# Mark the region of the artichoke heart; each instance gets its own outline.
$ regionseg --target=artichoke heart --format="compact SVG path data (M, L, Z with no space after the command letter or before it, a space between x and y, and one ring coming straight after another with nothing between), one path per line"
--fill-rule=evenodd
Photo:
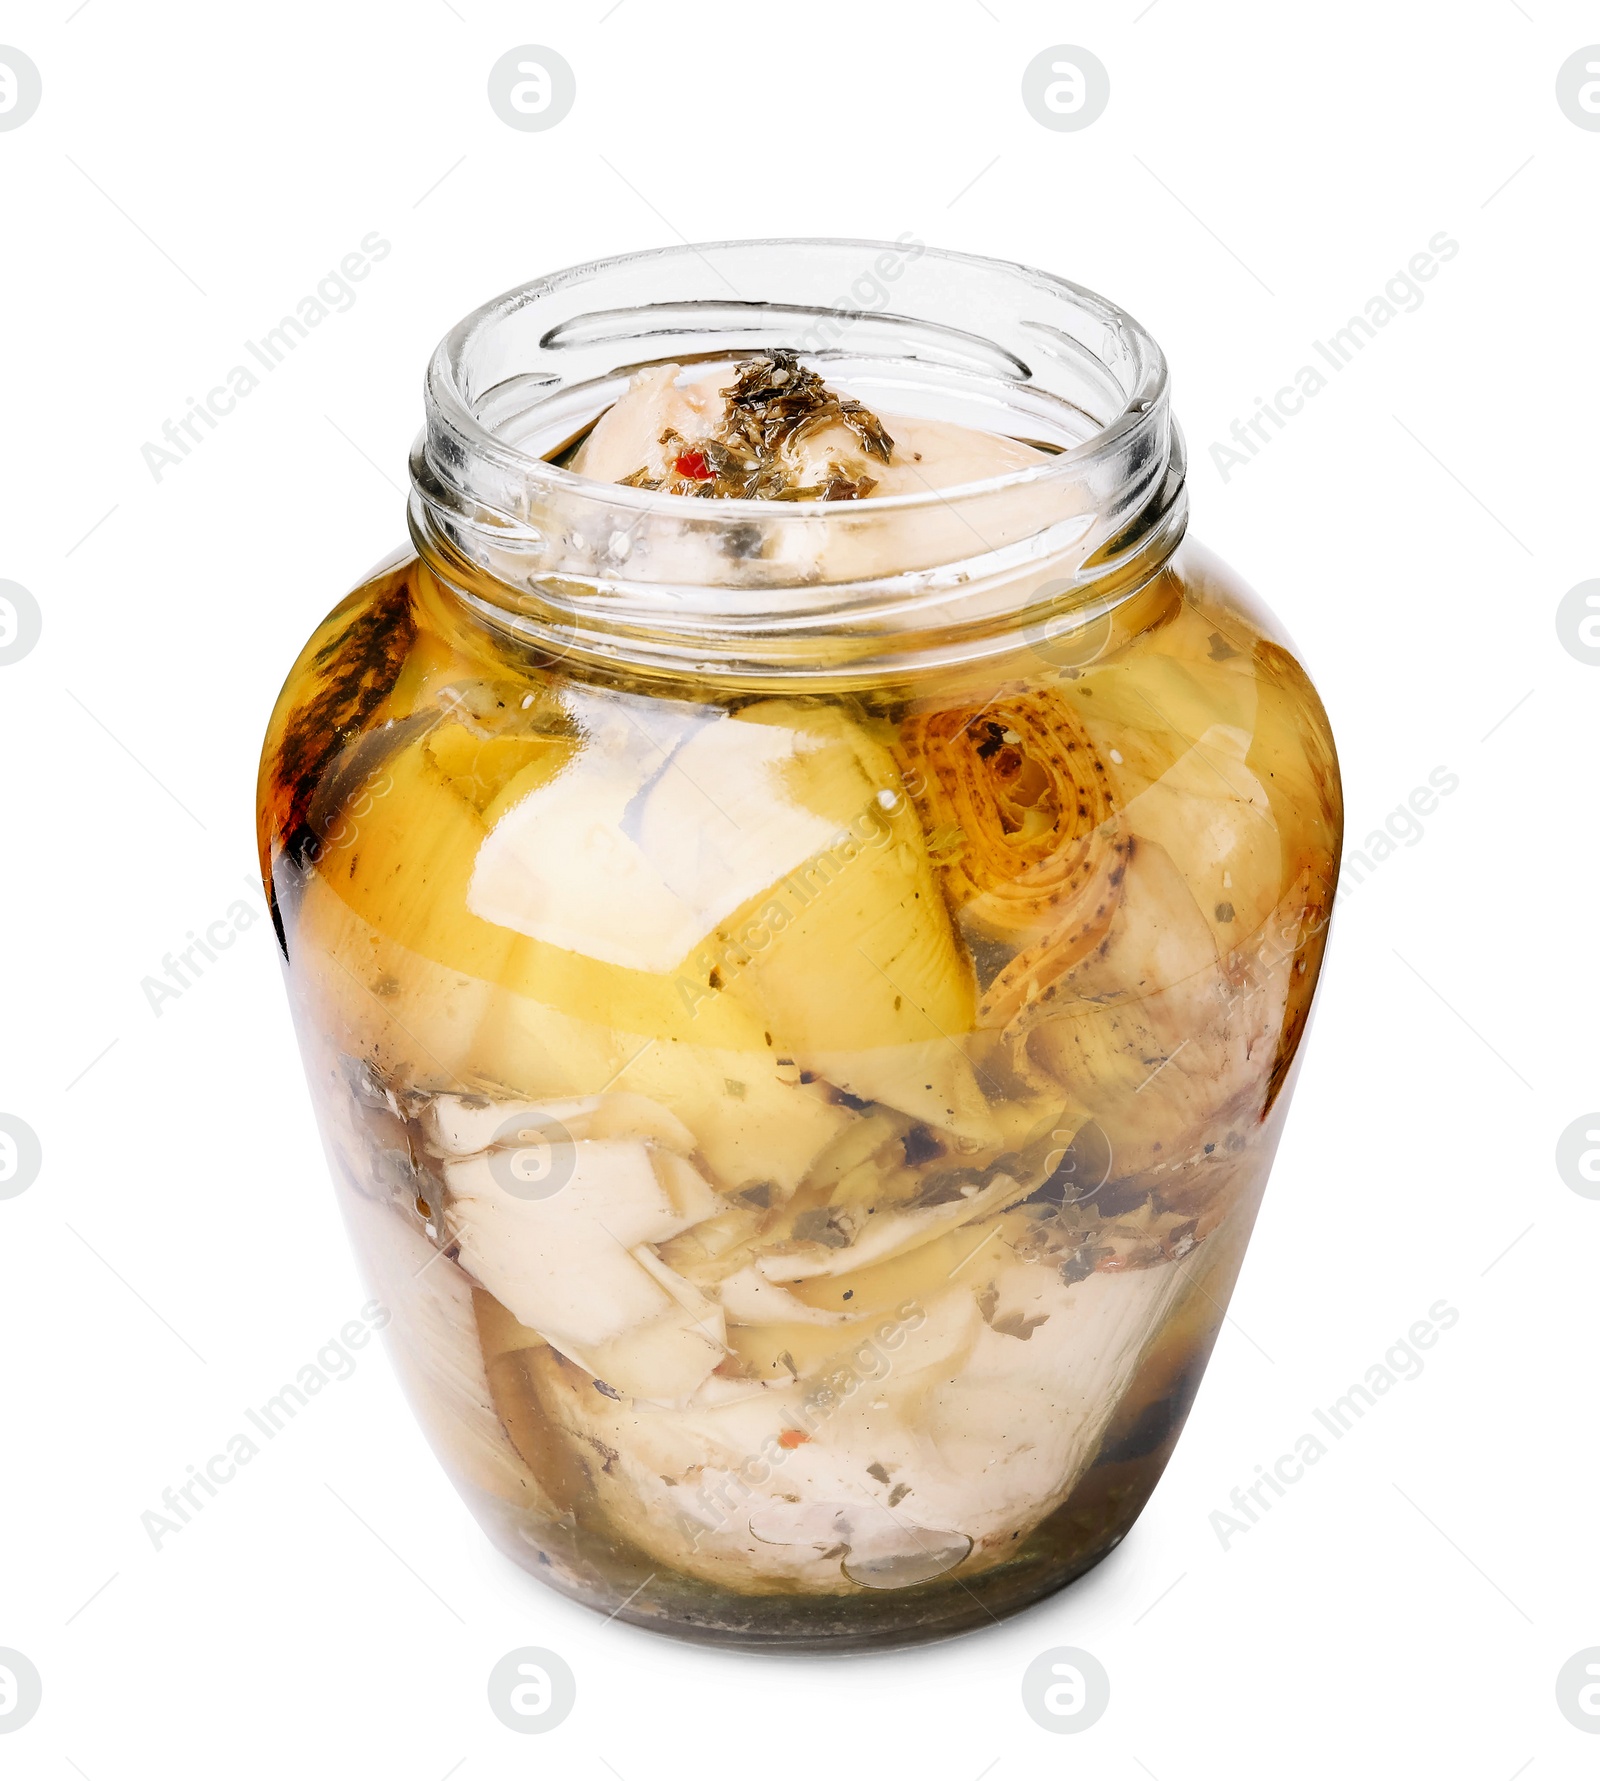
M899 748L909 783L915 786L925 825L938 847L944 889L978 955L998 948L1007 955L986 986L977 1017L985 1027L1002 1026L1104 939L1118 900L1128 849L1112 774L1088 733L1056 692L1012 686L981 707L945 706L910 716L902 728Z
M899 1063L900 1049L947 1041L972 1029L975 985L929 861L923 834L891 753L840 707L769 700L740 712L740 729L759 737L764 730L801 738L783 773L784 799L813 816L823 837L819 846L719 927L723 979L733 998L748 1005L765 1030L782 1036L796 1052L877 1052L915 1095L916 1060Z
M727 1349L720 1310L658 1260L649 1247L685 1230L719 1209L713 1192L683 1158L636 1139L550 1140L546 1123L533 1146L522 1143L443 1164L449 1199L444 1218L465 1270L516 1318L570 1358L637 1398L675 1402L688 1396L723 1360ZM535 1170L517 1168L531 1149L540 1152Z

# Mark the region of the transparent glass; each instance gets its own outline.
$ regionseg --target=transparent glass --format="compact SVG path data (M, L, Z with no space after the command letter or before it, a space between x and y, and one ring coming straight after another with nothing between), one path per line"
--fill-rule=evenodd
M1171 1454L1226 1307L1282 1126L1323 952L1342 829L1337 763L1323 709L1289 642L1228 572L1187 542L1183 458L1159 348L1127 314L1044 273L900 243L730 243L591 264L511 292L458 325L430 364L406 550L335 609L294 666L269 727L260 783L260 844L300 1040L337 1187L418 1415L453 1480L497 1544L550 1585L608 1614L687 1637L754 1647L842 1649L947 1636L1018 1610L1092 1566L1126 1535ZM1041 447L1032 468L925 495L829 502L702 501L582 478L560 462L642 366L738 359L784 345L882 414L948 418Z

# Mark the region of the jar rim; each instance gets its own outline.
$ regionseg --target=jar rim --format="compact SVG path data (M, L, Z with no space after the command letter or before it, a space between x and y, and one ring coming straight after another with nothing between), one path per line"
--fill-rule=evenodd
M1162 570L1187 526L1186 457L1171 413L1167 361L1151 335L1126 311L1070 281L1022 264L927 246L907 231L895 242L817 238L684 244L582 263L506 291L458 322L431 356L425 387L426 424L411 457L410 531L428 568L487 622L546 651L704 675L866 674L1008 651L1018 628L1057 625L1129 597ZM923 415L1034 443L1050 456L1019 470L927 492L826 502L690 498L584 476L556 462L648 366L746 360L783 345L884 416Z
M465 387L464 369L468 356L487 331L523 309L584 279L636 266L666 265L689 255L767 250L853 250L879 255L903 251L904 243L852 237L763 237L671 245L583 262L511 288L471 311L446 333L430 358L424 379L427 411L478 452L550 491L588 492L603 487L608 502L633 511L680 515L692 498L590 478L523 449L483 422ZM783 524L832 519L835 510L895 513L949 502L952 498L1018 488L1041 487L1077 479L1089 462L1115 452L1133 431L1148 427L1170 399L1170 368L1159 343L1131 313L1086 287L1028 264L958 250L921 246L921 254L945 263L1019 277L1040 291L1093 315L1126 343L1134 376L1119 409L1086 438L1044 462L952 487L898 495L867 496L848 502L781 504L759 499L719 498L714 505L735 521L759 512L763 521Z

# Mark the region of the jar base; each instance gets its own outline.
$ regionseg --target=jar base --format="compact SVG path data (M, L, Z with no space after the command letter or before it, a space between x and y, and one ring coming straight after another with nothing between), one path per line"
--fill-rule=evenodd
M996 1625L1062 1590L1100 1564L1125 1539L1158 1478L1166 1454L1159 1460L1095 1466L1071 1498L1033 1532L1014 1559L981 1571L890 1591L821 1595L733 1592L657 1565L647 1554L618 1541L607 1541L606 1576L597 1576L592 1529L582 1542L589 1576L580 1576L573 1558L531 1528L509 1505L471 1493L468 1499L497 1549L547 1586L604 1617L692 1643L738 1651L816 1654L895 1650L945 1640Z

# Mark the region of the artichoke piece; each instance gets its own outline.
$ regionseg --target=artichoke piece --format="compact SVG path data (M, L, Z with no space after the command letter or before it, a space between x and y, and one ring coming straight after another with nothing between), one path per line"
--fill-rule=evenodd
M942 1036L929 1040L855 1051L800 1051L798 1061L806 1072L822 1078L857 1099L880 1103L929 1126L952 1133L974 1145L992 1145L999 1137L999 1125L978 1073L956 1038Z
M1257 724L1262 683L1254 652L1255 638L1241 626L1237 612L1223 620L1236 643L1216 629L1217 618L1197 607L1191 591L1172 618L1147 633L1140 648L1085 669L1076 679L1059 683L1060 697L1069 701L1100 751L1108 757L1114 747L1124 760L1111 763L1125 795L1131 796L1160 774L1213 724L1224 724L1253 735Z
M296 976L308 1026L348 1054L368 1057L391 1081L441 1088L469 1083L478 1033L494 1009L496 981L509 955L513 936L476 921L462 910L465 880L483 828L471 809L449 789L416 741L382 764L380 777L345 818L305 880L288 942L292 958L302 948L324 965Z
M948 1227L921 1245L894 1258L833 1275L818 1275L788 1284L783 1290L795 1301L813 1311L847 1311L856 1316L878 1316L908 1302L927 1304L958 1282L970 1287L992 1269L1001 1254L1002 1229L994 1220Z
M1182 875L1160 845L1144 839L1134 845L1123 896L1105 948L1068 975L1047 1003L1020 1016L1011 1029L1020 1038L1031 1032L1027 1050L1082 1101L1102 1112L1108 1100L1140 1093L1168 1057L1223 1012L1221 968L1216 942Z
M481 1347L486 1365L506 1356L548 1346L544 1337L521 1323L497 1300L481 1289L474 1288L473 1299Z
M693 497L788 500L851 499L866 495L913 494L970 483L1046 461L1046 454L1021 442L932 417L894 416L890 430L858 401L831 388L795 353L781 349L737 364L650 367L638 373L622 396L601 416L571 459L571 467L584 476ZM852 559L861 555L861 540L818 540L812 554L827 549ZM840 579L843 571L829 556L828 579ZM786 541L778 538L768 549L782 550Z
M1031 1060L1093 1107L1112 1147L1112 1179L1158 1185L1170 1175L1196 1172L1218 1190L1233 1180L1235 1155L1254 1138L1269 1100L1298 954L1278 944L1271 930L1303 920L1300 885L1248 946L1220 961L1211 928L1197 909L1183 877L1156 843L1138 840L1130 862L1127 890L1106 948L1063 980L1062 994L1035 1016L1016 1022L1017 1040Z
M633 1140L594 1139L548 1145L548 1167L538 1172L542 1197L524 1197L492 1154L446 1163L444 1173L451 1197L444 1216L466 1270L523 1324L628 1394L669 1401L685 1398L725 1356L721 1312L663 1265L647 1246L685 1230L719 1203L685 1159Z
M1057 1271L1000 1259L984 1263L998 1329L981 1317L970 1285L958 1285L841 1332L804 1324L740 1327L729 1332L746 1365L770 1381L762 1391L695 1403L667 1418L603 1400L574 1369L547 1355L529 1357L545 1413L578 1440L603 1442L618 1458L593 1480L598 1502L612 1526L664 1564L745 1592L797 1586L820 1593L859 1584L903 1587L916 1580L912 1548L948 1560L1001 1554L1063 1501L1091 1462L1110 1414L1183 1285L1180 1269L1164 1267L1064 1282ZM821 1547L818 1535L830 1528L855 1534ZM886 1529L912 1530L912 1544L898 1548Z
M742 1375L772 1385L788 1387L803 1376L814 1376L842 1344L841 1326L800 1321L729 1324L727 1334L730 1351L736 1358Z
M891 1147L899 1147L910 1124L904 1117L879 1109L860 1116L817 1156L806 1178L807 1205L825 1205L840 1185L871 1161L891 1156ZM903 1161L903 1149L896 1149L896 1160Z
M715 708L646 700L574 684L563 693L570 721L586 740L560 774L527 789L514 780L487 814L490 832L472 876L468 902L476 913L542 942L605 964L648 973L671 973L725 916L803 863L830 840L831 824L787 793L788 770L811 742L803 733L777 726L743 727Z
M804 739L784 769L784 796L817 817L826 839L763 896L751 899L718 929L718 939L736 969L726 994L752 1008L762 1028L796 1049L794 1055L834 1051L881 1051L889 1070L901 1069L907 1098L927 1093L898 1048L927 1046L971 1029L975 985L963 950L958 944L918 824L891 754L841 708L770 699L740 711L737 721L757 734L768 728ZM900 1095L877 1096L899 1106Z
M632 974L604 973L587 961L512 936L502 975L510 983L486 999L483 1017L474 1039L464 1081L501 1099L581 1099L622 1080L646 1043L631 1027L616 1028L601 1018L587 1018L581 998L610 996L612 1003L628 998L631 1012L635 982L618 982ZM571 1002L571 1009L518 991L536 975L546 988ZM656 1001L670 1014L664 997Z
M432 731L426 745L429 757L453 790L481 815L504 796L507 786L514 783L527 790L555 776L570 760L577 745L573 738L532 734L483 735L476 727L463 722L449 722Z
M889 1207L840 1216L840 1224L850 1237L848 1243L836 1245L810 1238L796 1219L791 1240L775 1251L757 1256L756 1267L773 1282L790 1283L851 1273L900 1256L949 1231L1005 1209L1031 1192L1030 1186L1005 1173L996 1173L986 1186L973 1186L949 1202L920 1209Z
M791 1323L836 1329L855 1320L849 1312L814 1307L769 1280L754 1265L748 1265L717 1284L716 1296L730 1325L766 1325ZM867 1314L867 1306L857 1316Z
M1052 1271L1019 1262L999 1267L994 1281L999 1323L1013 1316L1033 1325L1028 1341L982 1322L963 1367L929 1380L917 1403L923 1432L955 1477L985 1480L986 1514L947 1521L999 1546L1011 1527L1025 1526L1064 1498L1092 1460L1101 1435L1153 1334L1158 1331L1185 1282L1182 1270L1171 1265L1124 1273L1095 1272L1070 1283ZM922 1505L944 1511L945 1505L936 1499Z
M589 1349L586 1359L598 1376L627 1397L668 1405L680 1404L689 1399L727 1357L726 1334L720 1309L662 1263L648 1246L640 1245L630 1252L634 1261L657 1281L674 1308L636 1329Z
M500 1145L536 1144L561 1139L636 1138L686 1157L695 1151L695 1135L664 1107L641 1094L611 1092L598 1095L541 1102L501 1102L482 1096L435 1095L424 1114L424 1128L431 1143L442 1156L463 1157Z
M1158 843L1180 872L1223 955L1256 933L1277 901L1283 872L1282 847L1268 791L1246 761L1252 738L1233 726L1213 725L1158 778L1129 802L1122 815L1129 833Z
M1103 756L1058 691L1014 685L979 706L938 708L908 717L900 735L900 754L930 834L945 841L939 855L945 891L980 956L999 944L1001 962L985 989L978 1016L984 1026L1002 1026L1104 939L1120 893L1128 844L1119 821L1115 781Z
M592 1480L599 1503L615 1530L673 1567L748 1592L792 1584L825 1590L849 1588L838 1550L820 1553L810 1541L763 1541L752 1530L752 1520L795 1501L851 1506L864 1514L887 1507L894 1490L868 1468L882 1456L898 1468L924 1446L882 1399L876 1412L867 1409L892 1366L914 1395L916 1379L957 1366L979 1323L970 1294L962 1291L926 1311L914 1306L897 1322L882 1319L893 1354L875 1336L804 1329L823 1342L799 1378L780 1360L776 1385L710 1380L689 1406L669 1416L606 1400L577 1371L549 1354L528 1357L546 1417L565 1428L575 1444L602 1445L617 1458ZM878 1424L866 1440L834 1440L848 1425L847 1399ZM908 1506L898 1515L902 1525L924 1519Z
M383 790L369 796L364 814L352 820L350 839L325 854L317 870L323 880L369 929L398 947L471 978L492 983L500 977L514 937L466 912L466 893L475 857L486 833L476 813L450 787L426 753L425 738L417 738L382 764Z
M775 1048L765 1045L765 1033L756 1035L757 1048L734 1050L681 1041L654 1044L637 1056L620 1080L667 1107L694 1133L700 1152L719 1184L730 1191L770 1183L778 1201L788 1198L826 1147L858 1122L859 1115L831 1100L822 1084L802 1084L798 1071L786 1067Z

